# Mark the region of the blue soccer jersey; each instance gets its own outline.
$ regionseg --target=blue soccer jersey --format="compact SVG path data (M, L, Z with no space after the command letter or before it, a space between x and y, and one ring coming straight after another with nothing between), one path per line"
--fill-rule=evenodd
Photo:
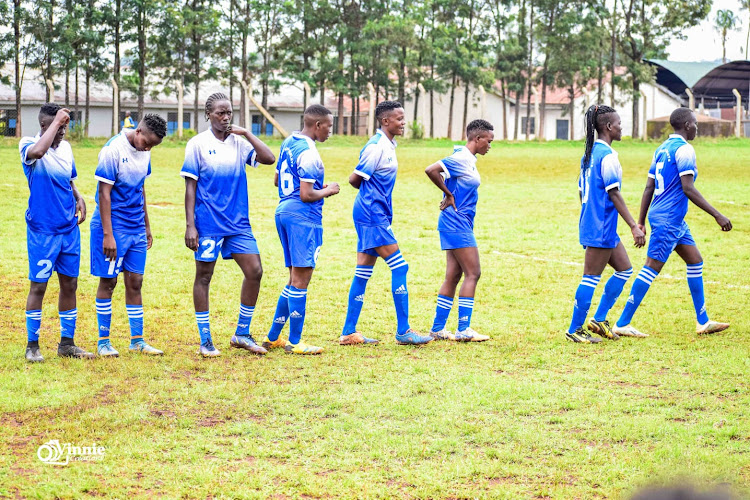
M280 201L276 210L277 214L285 213L294 215L316 224L322 224L322 217L323 199L311 203L303 202L300 197L300 182L312 183L315 190L323 190L324 174L324 166L314 141L308 137L298 133L294 133L282 143L280 156L277 164L278 182L278 189Z
M582 158L582 173L579 179L579 188L582 203L579 224L579 238L580 244L586 247L609 248L615 248L620 241L617 231L617 223L618 213L608 194L611 189L621 188L622 176L622 171L617 154L611 147L601 140L597 140L593 145L589 167L584 171Z
M179 175L197 180L197 187L195 205L195 224L200 236L226 236L246 233L250 230L247 181L245 166L257 167L256 152L252 145L244 138L231 134L223 141L219 140L210 129L197 135L188 142L185 153L185 160Z
M77 176L72 150L68 142L62 140L56 148L49 148L43 157L39 159L27 159L28 150L42 137L38 135L34 137L23 137L19 144L19 148L22 164L28 183L30 194L28 206L25 216L28 227L36 232L46 234L54 234L67 233L77 225L76 210L76 203L73 193L71 183Z
M441 211L438 222L438 230L442 232L472 232L478 199L478 190L481 180L476 165L477 158L466 147L456 146L452 155L439 162L443 170L443 175L446 186L453 194L457 210L450 206Z
M128 140L125 134L121 133L111 138L99 153L97 166L95 172L95 178L100 182L112 185L111 195L111 221L113 231L128 234L139 234L145 232L145 220L143 187L145 180L151 173L150 151L138 151ZM96 200L97 206L91 221L91 227L102 227L99 206L99 195L97 187Z
M655 180L654 196L649 211L649 220L678 224L682 222L688 211L688 199L682 190L681 177L685 175L692 175L696 179L698 175L695 150L681 135L673 134L656 150L648 175Z
M398 165L395 148L396 142L388 139L383 131L379 129L361 151L358 163L354 172L363 178L353 208L353 217L355 224L370 226L390 225L393 216L392 205L392 194L395 184Z

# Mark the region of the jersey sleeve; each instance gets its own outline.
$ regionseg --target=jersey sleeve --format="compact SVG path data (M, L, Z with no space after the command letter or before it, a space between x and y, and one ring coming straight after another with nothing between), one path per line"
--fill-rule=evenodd
M73 181L77 180L77 171L75 161L73 157L71 155L72 163L72 168L71 179L69 180Z
M315 183L316 181L316 177L318 169L318 162L312 150L305 150L299 157L297 171L300 182Z
M250 142L243 138L238 137L237 140L240 141L241 147L241 158L245 158L245 164L246 164L254 168L258 168L259 164L257 160L257 155L255 149Z
M611 153L604 157L601 162L601 172L602 178L606 191L617 188L620 188L622 180L622 169L616 154Z
M148 164L146 178L148 178L150 177L152 172L151 162L150 159Z
M104 147L99 155L98 162L94 177L99 181L107 184L114 185L116 181L119 170L119 156L115 148L111 147Z
M200 150L196 145L196 141L190 140L187 145L185 152L185 159L180 174L183 177L190 178L197 181L200 176ZM150 172L150 163L149 165L149 174Z
M458 177L465 174L465 166L457 159L455 155L451 155L438 162L441 166L443 170L444 178Z
M651 165L648 169L648 176L652 179L656 179L656 152L654 152L654 156L651 159Z
M37 142L33 138L29 137L24 137L19 143L19 150L22 162L24 165L29 166L33 165L36 161L36 159L32 159L28 160L27 155L29 148Z
M365 180L369 180L381 159L382 155L382 150L375 144L370 144L364 148L360 155L358 163L355 168L354 173L360 176Z
M675 160L680 177L687 175L691 175L695 176L696 170L696 154L692 145L688 144L685 144L676 150L675 156Z

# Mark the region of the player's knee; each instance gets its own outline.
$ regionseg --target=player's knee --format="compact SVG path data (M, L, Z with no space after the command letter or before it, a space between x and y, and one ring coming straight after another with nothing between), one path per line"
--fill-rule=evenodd
M47 286L47 282L34 282L32 281L30 285L29 296L38 298L42 298L45 294Z
M449 284L453 286L456 286L460 281L463 274L459 269L458 271L450 272L446 273L445 281Z
M467 281L471 281L475 282L479 281L479 280L481 276L481 269L477 268L477 269L465 272L465 280Z
M143 280L143 276L138 274L134 274L126 279L125 285L128 291L133 292L140 293L142 288Z
M77 290L78 279L75 277L68 277L68 278L60 280L60 290L61 294L75 294Z
M250 281L260 282L262 278L263 274L263 270L261 265L256 265L258 266L253 266L248 269L244 271L245 278Z
M99 290L103 292L107 293L111 296L116 286L118 280L116 276L112 278L101 278L99 284Z
M205 271L196 273L195 282L198 285L204 287L208 287L212 281L213 271Z

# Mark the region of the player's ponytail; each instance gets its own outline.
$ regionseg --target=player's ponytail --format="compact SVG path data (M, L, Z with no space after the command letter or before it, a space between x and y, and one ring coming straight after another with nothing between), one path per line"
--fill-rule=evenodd
M589 167L594 141L594 133L599 131L600 123L598 123L600 117L616 111L609 106L599 105L592 105L587 109L585 116L585 127L586 133L585 150L581 168L584 173Z

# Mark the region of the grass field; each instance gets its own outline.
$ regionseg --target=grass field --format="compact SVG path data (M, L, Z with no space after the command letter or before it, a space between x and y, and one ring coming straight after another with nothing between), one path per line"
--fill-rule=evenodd
M750 185L750 141L696 142L700 173L696 186L733 222L734 230L723 234L712 218L692 206L687 219L704 257L708 309L712 319L732 321L732 329L711 338L698 338L683 266L676 257L668 262L634 319L634 325L653 336L591 346L568 344L561 333L569 324L573 294L582 273L583 252L577 242L578 203L576 185L582 143L498 144L477 163L483 177L476 231L483 266L472 327L493 337L485 344L433 343L423 348L398 347L393 340L395 321L388 268L380 261L368 288L360 328L383 342L375 348L345 348L337 345L355 262L355 234L350 215L355 192L346 183L364 139L334 138L320 148L329 180L342 184L341 194L327 200L324 212L325 243L310 289L304 338L327 349L321 357L300 358L274 352L260 359L228 347L237 317L241 272L230 260L218 264L211 291L212 336L224 355L216 360L199 359L191 295L194 260L184 245L183 180L178 176L185 148L170 143L153 150L153 176L146 182L154 244L149 256L143 290L147 340L167 354L158 359L130 355L122 283L115 292L111 339L121 358L88 362L57 358L56 279L51 280L44 308L40 343L47 362L31 366L23 360L25 337L24 301L28 290L24 214L28 192L14 141L1 142L0 281L0 373L0 496L41 498L95 496L123 497L356 498L625 498L645 484L691 481L700 484L728 483L740 496L750 494ZM430 326L445 264L435 231L440 195L423 173L424 167L450 153L450 142L404 142L398 150L400 169L396 188L394 230L410 266L411 326L426 332ZM277 202L271 166L248 172L251 219L266 271L251 331L260 338L269 327L277 297L287 277L272 216ZM89 274L89 222L83 224L77 343L96 349L95 280ZM625 142L617 146L624 169L624 198L635 213L655 143ZM107 449L102 461L53 466L37 459L37 447L52 439L79 446L101 445ZM81 189L93 214L94 171L99 141L74 146ZM645 249L634 249L626 226L619 224L636 272L645 262ZM632 280L610 316L619 315ZM455 309L447 327L455 330Z

